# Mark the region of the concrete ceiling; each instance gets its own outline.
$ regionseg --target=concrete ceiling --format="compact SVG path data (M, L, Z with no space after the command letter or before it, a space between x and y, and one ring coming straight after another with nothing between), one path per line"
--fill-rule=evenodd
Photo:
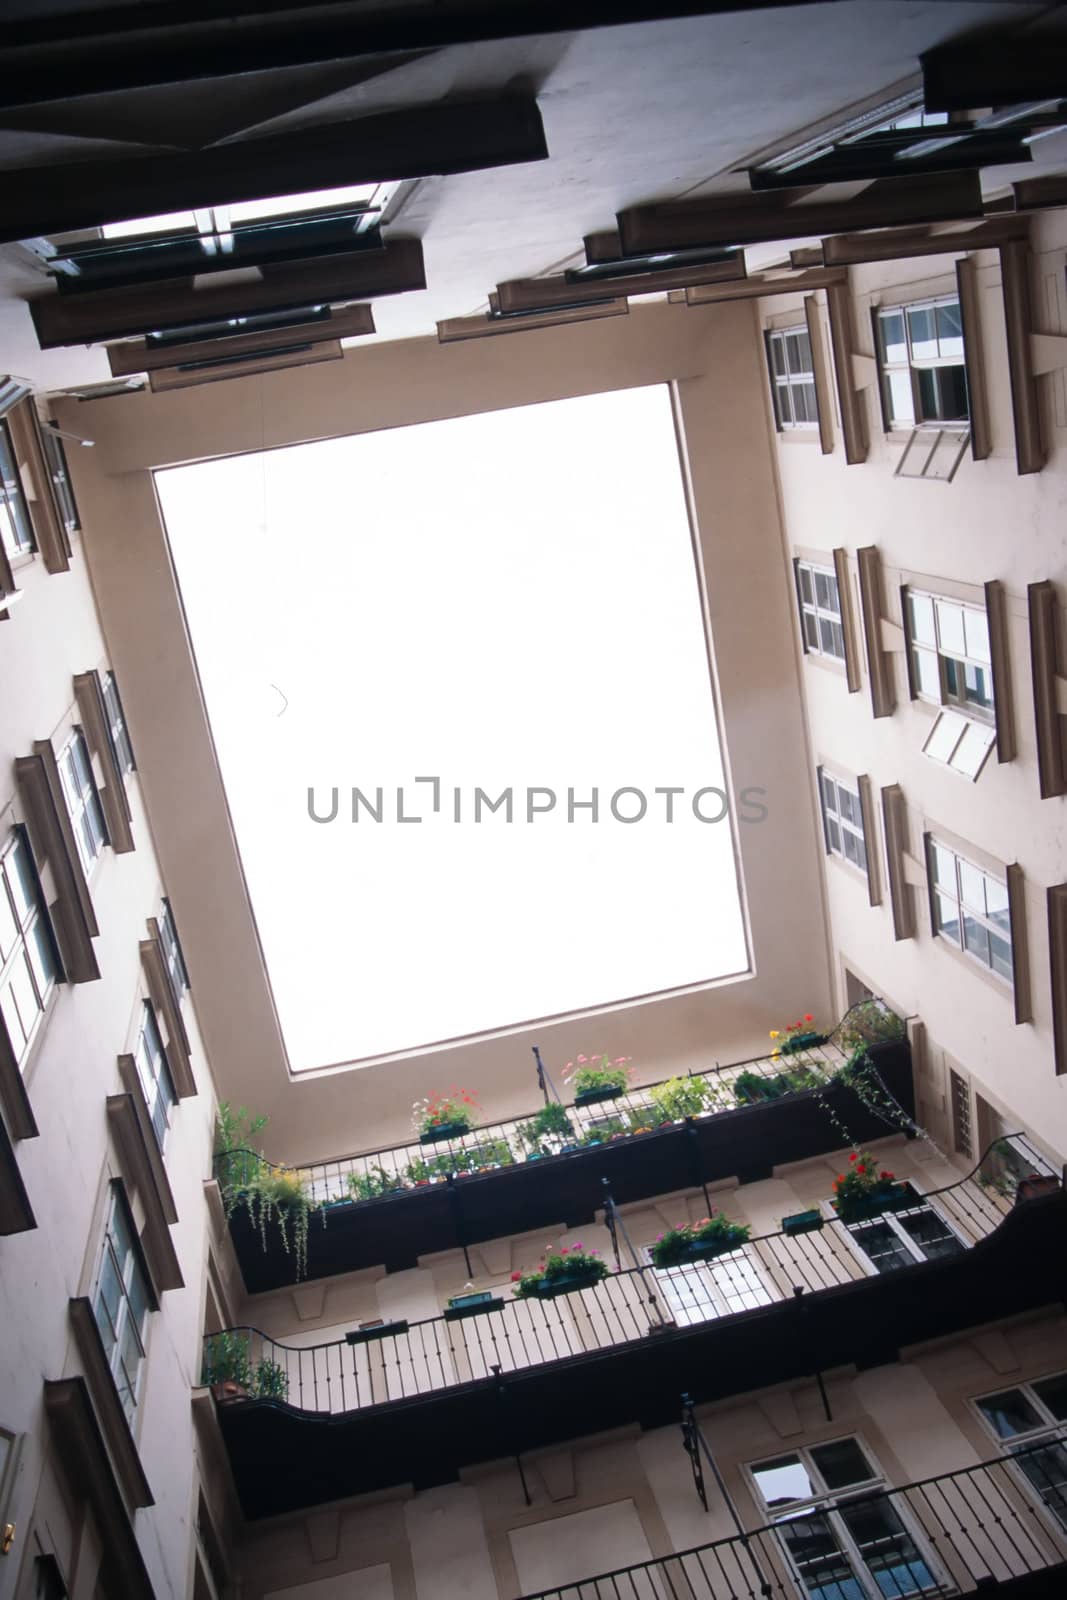
M274 74L271 83L249 81L238 133L231 113L202 89L203 125L211 139L272 133L443 98L468 98L520 81L537 92L551 155L547 161L419 181L393 225L393 235L419 236L425 244L428 289L375 302L379 340L404 339L432 333L437 319L481 312L496 281L551 271L576 260L583 234L612 226L616 211L630 204L748 186L738 169L772 146L918 82L918 56L932 46L993 24L1050 26L1047 6L852 0L842 3L736 13L456 46L355 63ZM103 349L39 351L23 298L47 290L48 279L17 245L0 248L0 347L4 367L51 391L107 380L110 375ZM133 143L147 135L126 98L123 118L99 96L1 117L0 166L70 159L71 142L87 158L103 127ZM189 146L196 134L177 98L169 118L161 101L154 139ZM1027 173L1059 168L1055 138ZM1013 174L991 168L985 184L997 186Z

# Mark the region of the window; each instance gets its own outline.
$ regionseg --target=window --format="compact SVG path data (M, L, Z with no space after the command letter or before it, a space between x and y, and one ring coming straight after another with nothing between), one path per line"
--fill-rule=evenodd
M116 766L120 774L124 776L135 770L135 762L129 738L124 714L114 673L109 671L103 675L100 681L101 693L107 720L109 739Z
M18 1062L24 1060L58 975L58 965L37 876L26 834L21 828L12 829L0 856L0 1010L13 1054Z
M804 644L807 651L844 662L847 657L838 581L834 570L805 561L796 561L796 574Z
M40 431L43 452L60 517L68 534L81 528L69 474L63 442L57 430L45 422Z
M994 697L989 630L985 608L967 605L910 589L906 593L905 618L914 695L937 704L946 704L991 721L994 714Z
M28 512L11 437L6 422L0 421L0 540L8 557L17 557L33 552L36 548L33 529Z
M1067 1530L1067 1445L1064 1441L1067 1421L1067 1373L1061 1373L1012 1388L977 1400L976 1406L987 1428L1014 1459L1018 1469L1043 1506L1056 1520L1062 1529Z
M175 1000L178 1004L189 987L189 981L169 899L163 898L161 914L158 919L159 939L164 962Z
M759 1495L802 1588L814 1600L865 1600L869 1597L900 1597L946 1592L883 1488L882 1477L856 1439L844 1438L767 1460L749 1468Z
M681 1327L769 1304L777 1297L765 1285L756 1265L742 1248L703 1262L655 1269L654 1274L657 1286L674 1321Z
M103 1248L92 1298L93 1310L109 1364L127 1419L131 1420L138 1404L140 1376L145 1354L145 1330L151 1299L148 1282L135 1241L133 1221L120 1186L113 1183L111 1193Z
M885 418L890 427L912 427L926 423L951 422L966 423L970 417L964 362L963 327L958 295L951 295L877 311L875 320L882 377Z
M776 422L780 428L810 427L818 424L817 399L811 343L806 326L801 325L784 330L768 332L767 345Z
M908 1185L908 1203L906 1209L884 1213L879 1217L845 1225L854 1245L876 1273L881 1274L918 1263L962 1254L964 1246L938 1212Z
M841 779L820 769L820 794L826 843L829 851L858 868L866 875L868 867L861 800L858 789L854 790Z
M928 860L934 931L1011 985L1013 978L1012 939L1008 891L1006 883L974 865L938 840L928 836Z
M58 768L83 870L88 878L108 838L101 806L84 737L80 729L76 729L58 757Z
M139 1077L157 1141L161 1150L164 1145L172 1107L176 1104L176 1096L154 1011L147 1000L143 1005L142 1016L135 1058Z
M949 1069L953 1142L954 1150L968 1158L973 1158L973 1146L972 1123L969 1088L967 1082L953 1069Z

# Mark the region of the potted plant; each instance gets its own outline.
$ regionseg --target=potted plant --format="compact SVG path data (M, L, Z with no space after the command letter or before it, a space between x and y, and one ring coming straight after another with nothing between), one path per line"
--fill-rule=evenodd
M255 1365L252 1375L252 1390L256 1398L280 1401L286 1401L288 1397L289 1381L285 1367L272 1360L263 1357Z
M403 1177L398 1174L391 1174L379 1165L369 1167L363 1172L350 1172L347 1176L348 1198L357 1201L366 1200L402 1190L405 1186Z
M793 1236L821 1229L824 1225L824 1219L817 1207L797 1213L782 1218L782 1232L788 1236Z
M770 1039L777 1042L771 1056L789 1056L826 1044L827 1036L811 1026L814 1022L814 1016L809 1013L783 1030L771 1030Z
M515 1158L513 1151L505 1138L498 1137L469 1148L461 1153L466 1159L464 1170L483 1172L495 1168L514 1164Z
M566 1108L557 1102L549 1102L530 1119L518 1125L516 1130L518 1138L528 1151L528 1160L552 1153L544 1147L547 1141L562 1144L574 1138L574 1128Z
M1016 1189L1015 1197L1016 1203L1058 1192L1061 1183L1055 1174L1044 1174L1033 1172L1019 1179Z
M650 1092L651 1101L660 1123L679 1121L698 1115L708 1107L708 1088L704 1078L689 1076L676 1076L652 1088Z
M658 1267L667 1267L711 1258L737 1249L750 1238L750 1230L747 1225L734 1222L721 1213L714 1213L698 1222L669 1229L658 1237L651 1250L653 1264Z
M205 1343L202 1382L210 1387L216 1402L223 1404L249 1397L253 1381L250 1354L250 1338L247 1331L225 1331L210 1336Z
M733 1082L735 1098L740 1105L753 1104L778 1098L788 1090L784 1074L763 1074L747 1069L740 1073Z
M577 1056L574 1062L568 1062L563 1069L563 1082L573 1081L575 1107L617 1098L624 1093L631 1075L630 1058L617 1058L613 1061L605 1054L598 1057Z
M865 1220L907 1204L909 1199L907 1185L897 1182L892 1171L880 1168L874 1157L865 1151L855 1151L850 1155L848 1170L838 1176L834 1183L834 1204L840 1221L847 1223Z
M427 1144L466 1135L475 1125L480 1108L472 1095L464 1089L452 1086L446 1095L435 1092L413 1104L413 1124L421 1144Z
M626 1130L622 1120L617 1117L606 1121L600 1126L588 1130L578 1141L578 1145L582 1148L604 1144L625 1134Z
M608 1269L596 1250L591 1248L587 1251L580 1242L571 1247L563 1247L557 1251L549 1251L535 1270L512 1273L513 1293L518 1298L552 1298L595 1286L608 1275Z
M493 1294L492 1290L474 1291L472 1283L467 1282L461 1294L449 1296L444 1314L445 1321L454 1321L503 1309L504 1301Z

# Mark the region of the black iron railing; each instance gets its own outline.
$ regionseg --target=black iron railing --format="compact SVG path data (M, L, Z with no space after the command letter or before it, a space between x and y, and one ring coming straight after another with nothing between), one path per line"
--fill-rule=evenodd
M798 1234L777 1232L750 1239L739 1248L699 1264L653 1271L638 1255L639 1265L612 1273L596 1286L548 1300L512 1298L510 1283L494 1291L493 1302L469 1316L440 1315L419 1321L365 1325L330 1343L293 1347L249 1327L209 1336L205 1343L204 1382L232 1379L236 1362L242 1391L307 1412L337 1414L393 1403L487 1379L491 1375L542 1366L642 1341L652 1334L730 1317L800 1295L819 1294L903 1263L906 1245L890 1261L883 1252L902 1236L890 1227L873 1243L870 1230L878 1219L847 1225L829 1214L815 1230ZM909 1203L891 1212L900 1228L917 1246L910 1260L916 1265L962 1252L990 1235L1013 1207L1015 1195L982 1179L980 1164L970 1176L925 1195L912 1190ZM1007 1142L1041 1161L1017 1135Z
M778 1523L570 1584L526 1594L524 1600L772 1600L816 1594L823 1600L854 1600L861 1595L928 1597L966 1594L1057 1567L1067 1561L1067 1499L1062 1484L1065 1429L1044 1441L1000 1458L903 1486L841 1497ZM846 1520L866 1537L839 1540L835 1529Z
M571 1132L531 1140L530 1123L539 1108L535 1107L520 1117L481 1125L462 1136L422 1145L419 1141L307 1165L273 1166L252 1150L236 1149L215 1157L215 1172L221 1187L229 1194L254 1184L265 1172L290 1174L312 1206L365 1201L392 1194L650 1132L685 1120L664 1110L659 1091L668 1078L590 1105L564 1105ZM849 1059L849 1052L834 1042L843 1024L823 1042L787 1056L769 1054L688 1074L685 1080L703 1106L691 1114L699 1122L738 1108L829 1085Z

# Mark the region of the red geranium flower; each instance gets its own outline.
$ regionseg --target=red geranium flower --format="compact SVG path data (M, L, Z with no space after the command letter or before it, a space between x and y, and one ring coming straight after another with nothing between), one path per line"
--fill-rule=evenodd
M850 1162L856 1162L858 1159L858 1154L854 1152L850 1156Z
M803 1020L808 1023L811 1023L814 1019L812 1014L805 1014L804 1018Z
M514 1271L511 1275L511 1281L516 1282L520 1281L522 1275L519 1271Z

